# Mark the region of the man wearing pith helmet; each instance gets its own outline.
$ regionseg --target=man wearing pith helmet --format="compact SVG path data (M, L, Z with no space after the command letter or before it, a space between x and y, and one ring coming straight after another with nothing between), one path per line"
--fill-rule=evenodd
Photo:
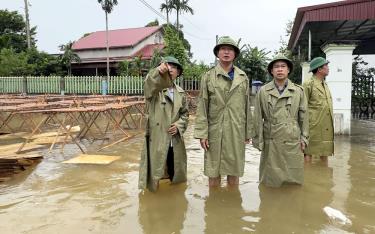
M254 129L253 146L261 151L259 174L259 181L267 186L275 187L279 187L284 183L303 184L303 173L304 162L303 151L308 143L308 122L306 98L302 87L293 83L288 77L293 69L293 62L281 54L277 54L268 65L268 72L274 79L262 87L259 91L256 96L254 111Z
M327 156L332 156L334 152L334 137L333 114L333 106L330 91L325 81L326 77L329 73L328 61L321 57L315 57L310 63L310 72L314 73L311 78L304 82L303 85L308 104L309 118L310 142L309 146L305 150L305 161L310 162L313 156L320 156L321 161L327 162Z
M182 74L183 68L179 61L171 55L164 58L157 68L150 70L146 77L144 85L146 128L145 140L141 158L139 176L139 188L143 189L147 188L151 191L157 191L160 179L168 178L173 183L177 183L186 181L187 162L185 146L183 136L188 124L188 120L189 116L187 98L183 89L174 83L175 79Z
M239 55L240 51L237 45L233 39L227 36L224 36L219 39L218 44L214 47L213 52L218 59L218 64L203 75L201 82L201 87L195 123L194 137L200 140L201 147L204 149L204 174L209 177L209 187L220 186L221 182L221 176L227 176L227 181L228 185L238 185L239 179L244 173L245 149L245 144L249 142L250 137L251 117L249 102L249 80L245 73L233 64L235 58Z

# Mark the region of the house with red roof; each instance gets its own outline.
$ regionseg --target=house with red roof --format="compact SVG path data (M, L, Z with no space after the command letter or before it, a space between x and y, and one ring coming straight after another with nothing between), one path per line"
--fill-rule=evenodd
M164 47L164 43L163 36L164 34L162 26L154 26L150 27L146 27L112 30L108 30L109 51L110 74L115 76L119 62L126 60L131 60L136 57L141 56L143 60L150 60L152 57L155 50L162 50ZM106 31L96 31L74 42L72 49L81 59L80 63L72 63L72 73L75 75L106 75L106 61L107 57L106 48Z

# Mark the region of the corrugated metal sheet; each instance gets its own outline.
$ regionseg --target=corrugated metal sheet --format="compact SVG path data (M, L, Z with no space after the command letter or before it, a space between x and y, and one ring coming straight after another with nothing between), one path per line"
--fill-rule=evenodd
M343 1L325 4L318 5L299 8L297 11L291 35L288 45L288 48L291 49L295 47L298 40L307 22L328 21L351 20L356 20L375 19L375 0L349 0L347 1Z

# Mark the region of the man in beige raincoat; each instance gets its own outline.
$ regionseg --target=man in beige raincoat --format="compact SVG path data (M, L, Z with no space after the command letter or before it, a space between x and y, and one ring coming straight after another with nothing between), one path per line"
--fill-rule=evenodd
M187 128L189 115L187 99L184 90L173 82L177 77L181 75L183 70L182 66L176 58L169 56L155 69L152 69L148 74L145 80L144 91L146 105L145 112L147 121L146 128L146 138L141 156L139 176L139 189L145 189L146 187L151 191L158 190L159 180L163 178L169 178L172 183L186 182L187 161L185 145L184 143L183 134Z
M233 65L234 59L238 56L240 51L234 40L227 36L220 38L213 51L219 62L216 67L211 69L202 76L201 87L195 123L194 137L200 139L201 147L205 150L204 159L204 174L209 177L209 186L219 186L221 182L221 175L227 175L227 180L229 185L238 185L240 176L244 174L245 147L245 143L248 143L250 138L251 117L249 103L249 80L244 72L237 67Z
M327 156L332 156L334 152L334 137L333 114L333 106L330 91L325 81L326 77L329 73L328 61L321 57L315 57L310 64L310 72L314 73L311 78L305 81L303 85L308 104L309 120L309 132L310 138L308 147L305 150L305 161L310 163L312 156L319 156L322 161L327 161Z
M259 177L260 183L273 187L279 187L284 183L292 183L303 184L303 172L304 162L303 151L308 142L308 117L306 99L302 87L293 83L287 78L293 68L293 64L288 58L283 55L279 54L268 64L268 72L273 76L273 80L262 87L257 94L255 102L254 117L254 132L253 143L254 147L262 151L260 160Z

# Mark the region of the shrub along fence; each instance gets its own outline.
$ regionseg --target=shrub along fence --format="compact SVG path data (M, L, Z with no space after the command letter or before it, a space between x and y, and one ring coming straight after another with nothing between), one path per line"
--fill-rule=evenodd
M101 94L101 86L102 82L105 77L93 76L87 76L77 77L73 76L65 77L50 76L46 77L36 77L29 76L25 77L0 77L0 93L5 94L65 94L69 95L82 94ZM143 95L144 77L138 77L114 76L109 78L108 83L108 94L119 95L123 94L132 95ZM186 90L188 91L199 90L200 83L200 79L186 79L182 78L177 79L176 83Z

